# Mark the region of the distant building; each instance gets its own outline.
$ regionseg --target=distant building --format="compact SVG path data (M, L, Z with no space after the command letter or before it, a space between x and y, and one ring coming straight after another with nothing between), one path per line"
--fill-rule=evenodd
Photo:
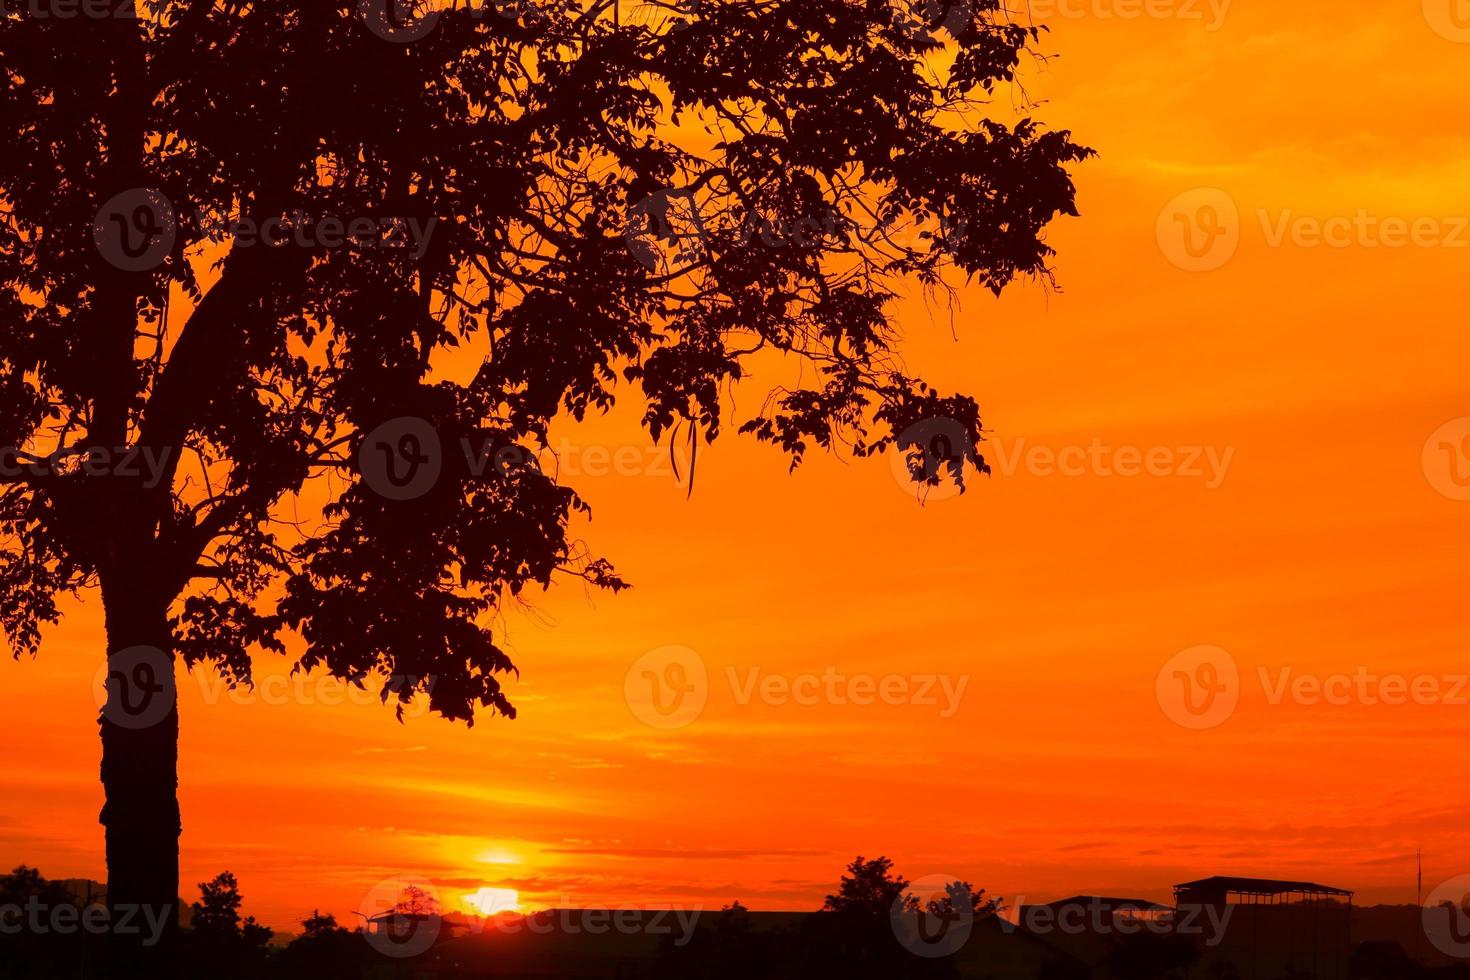
M1021 907L1023 920L1028 913L1034 917L1050 917L1070 927L1075 923L1079 927L1107 929L1108 925L1118 920L1145 922L1166 920L1173 915L1173 908L1146 899L1088 895L1080 895L1039 905ZM1040 910L1050 910L1046 914Z
M1021 906L1017 912L1017 924L1021 930L1060 952L1084 963L1090 968L1097 968L1113 947L1118 937L1143 932L1167 932L1174 913L1172 908L1146 899L1090 895L1078 895L1043 904Z
M435 912L390 909L373 916L366 916L360 931L367 937L378 942L380 948L427 946L449 941L454 937L454 929L463 925L453 918L443 916Z
M1325 980L1343 980L1347 974L1351 942L1351 891L1312 882L1217 876L1175 885L1175 932L1197 938L1201 951L1203 974L1228 976L1232 971L1242 980L1279 980L1290 975Z
M1329 901L1351 903L1352 891L1309 882L1221 876L1215 876L1174 886L1176 908L1181 905L1232 904L1291 904Z

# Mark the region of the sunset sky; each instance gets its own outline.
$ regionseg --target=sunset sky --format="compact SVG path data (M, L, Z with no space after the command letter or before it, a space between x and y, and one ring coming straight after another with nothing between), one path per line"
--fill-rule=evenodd
M991 432L992 477L921 505L887 460L813 457L791 476L780 453L728 434L700 452L693 496L638 427L634 396L604 420L561 430L563 468L595 509L581 535L635 585L617 597L565 585L506 617L517 720L485 718L472 729L344 698L334 681L283 679L289 661L262 654L256 693L228 693L211 673L180 681L184 891L227 868L239 876L247 913L286 931L317 907L345 923L383 880L429 880L452 908L480 889L515 889L523 907L582 904L814 909L853 856L887 854L908 877L961 877L1017 903L1091 892L1168 899L1171 884L1216 873L1301 878L1357 890L1359 903L1414 900L1415 849L1424 848L1425 888L1470 869L1469 785L1459 759L1470 730L1470 628L1465 593L1470 485L1470 340L1470 138L1464 127L1470 20L1464 1L1048 0L1036 12L1052 29L1024 82L1038 117L1100 151L1077 171L1081 216L1052 227L1061 293L1021 283L999 300L968 290L954 325L917 295L898 307L909 366L939 388L976 394ZM0 773L0 865L35 864L49 877L104 877L94 680L104 655L99 599L68 607L36 660L0 658L0 727L12 748ZM661 677L673 647L705 666L704 709L680 727L650 726L643 702L627 703L649 663ZM1202 727L1173 694L1202 658L1238 669L1237 696ZM783 366L772 362L728 403L744 421ZM762 683L819 692L815 704L761 695ZM892 705L863 691L929 693ZM1020 93L1001 93L997 114L1009 117ZM1421 696L1394 697L1394 674ZM1348 696L1315 700L1312 682Z

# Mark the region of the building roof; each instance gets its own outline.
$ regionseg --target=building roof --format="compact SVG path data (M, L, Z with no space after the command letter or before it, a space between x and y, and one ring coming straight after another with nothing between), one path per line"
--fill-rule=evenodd
M436 912L418 912L391 908L377 914L363 917L366 921L372 922L385 921L393 919L402 919L420 921L431 919L439 919L443 921L446 917Z
M1057 908L1076 905L1124 910L1169 911L1169 907L1145 899L1087 895L1079 895L1068 898L1046 903L1047 906Z
M1176 891L1187 890L1233 892L1275 895L1297 893L1309 893L1352 896L1352 891L1310 882L1223 876L1214 876L1176 885Z

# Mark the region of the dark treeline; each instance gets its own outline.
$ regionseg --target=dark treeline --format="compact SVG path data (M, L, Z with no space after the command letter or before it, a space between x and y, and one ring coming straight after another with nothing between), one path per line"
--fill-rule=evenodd
M182 976L226 980L265 978L339 980L371 977L392 980L413 976L414 965L385 959L354 931L340 927L332 915L314 914L302 921L303 932L284 947L269 945L274 931L241 914L242 897L234 875L227 871L198 886L201 897L190 906L189 927L181 930L177 954ZM90 903L63 883L46 880L36 869L22 865L0 880L0 980L58 980L109 976L115 931L102 904ZM158 922L143 912L118 925L148 940Z
M1206 957L1197 937L1151 932L1109 936L1098 960L1088 963L1054 949L1001 918L1004 903L963 881L946 884L942 894L919 897L915 884L897 874L888 858L855 859L817 913L782 915L754 913L738 901L700 919L697 928L607 959L605 975L616 980L1085 980L1314 980L1289 966L1275 975L1246 976L1231 963ZM274 932L242 913L243 897L234 874L226 872L198 885L199 898L189 906L176 951L178 974L190 980L420 980L450 976L523 976L509 961L477 969L453 947L480 940L458 934L431 896L410 887L398 911L417 928L432 919L435 942L410 955L390 955L355 928L343 928L332 915L315 911L301 920L301 931L287 943L272 943ZM50 881L25 865L0 878L0 980L56 980L108 976L114 931L97 896L79 893L75 883ZM1470 965L1425 966L1394 942L1368 941L1355 944L1347 964L1348 980L1470 980ZM966 946L951 951L918 948L955 923L962 923ZM554 952L536 976L594 977L586 965L554 964ZM896 922L928 922L928 939L917 943ZM146 940L157 923L141 914L133 924ZM1019 967L1006 943L1031 944ZM568 938L554 935L548 942L553 951Z

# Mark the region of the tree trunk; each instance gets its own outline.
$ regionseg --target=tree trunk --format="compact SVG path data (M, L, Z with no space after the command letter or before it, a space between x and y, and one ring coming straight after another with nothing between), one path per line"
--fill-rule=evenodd
M177 795L178 719L172 639L166 617L166 603L142 596L127 584L111 589L103 581L108 657L107 698L99 720L102 744L101 778L106 800L98 820L104 825L113 954L120 976L167 976L173 974L179 909L179 840L181 824Z

